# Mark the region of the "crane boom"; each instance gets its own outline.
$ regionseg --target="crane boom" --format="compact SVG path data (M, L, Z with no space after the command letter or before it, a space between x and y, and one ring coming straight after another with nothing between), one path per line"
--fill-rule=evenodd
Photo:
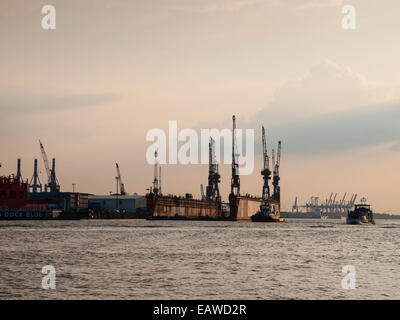
M125 195L126 194L125 189L124 183L122 181L121 174L120 176L120 171L118 163L116 163L117 177L116 177L118 181L120 190L120 194L123 195Z
M48 177L48 183L51 183L51 171L49 165L47 156L43 145L41 141L39 139L40 147L41 151L43 160L44 162L46 173Z

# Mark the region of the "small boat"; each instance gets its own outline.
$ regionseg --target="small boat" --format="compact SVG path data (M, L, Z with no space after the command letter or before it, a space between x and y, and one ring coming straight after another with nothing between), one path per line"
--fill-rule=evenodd
M259 211L250 218L254 222L283 222L286 220L282 218L280 216L279 210L275 211L274 212L271 208L271 204L269 203L264 203L260 205L260 211Z
M360 204L356 204L354 210L350 211L348 211L346 222L348 224L354 225L367 224L375 224L373 216L373 213L369 204L366 204L366 200L367 199L363 198Z

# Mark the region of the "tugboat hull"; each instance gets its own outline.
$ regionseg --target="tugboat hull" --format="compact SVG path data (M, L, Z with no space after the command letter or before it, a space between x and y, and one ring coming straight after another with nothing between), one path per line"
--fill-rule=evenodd
M251 218L252 221L255 222L283 222L286 220L283 218L273 216L257 215L253 215Z

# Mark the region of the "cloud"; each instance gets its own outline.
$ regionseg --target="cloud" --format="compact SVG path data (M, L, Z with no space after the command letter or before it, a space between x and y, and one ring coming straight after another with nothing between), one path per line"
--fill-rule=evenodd
M252 122L257 123L263 123L269 126L294 122L312 117L329 114L329 113L348 110L366 105L371 105L386 102L389 92L395 97L391 89L383 85L370 82L360 74L353 71L348 67L327 60L309 69L309 73L305 76L300 78L287 81L279 88L275 92L270 104L253 116Z
M272 140L282 139L284 142L285 150L290 153L303 154L325 154L336 153L342 150L354 149L375 146L396 141L400 141L400 101L396 101L380 105L356 108L348 111L344 111L316 117L299 121L295 123L272 127L270 129ZM391 147L395 149L399 147L400 143Z
M400 141L396 141L392 146L391 149L395 151L400 151Z
M70 109L74 109L109 104L117 100L119 96L114 93L86 94L69 94L65 95L55 94L43 94L21 93L4 93L0 93L0 109L4 115L19 113L53 112Z
M288 81L277 89L270 104L250 118L244 126L259 129L262 124L266 127L271 141L280 139L284 141L286 152L301 154L316 153L332 153L347 149L366 147L400 140L400 103L398 99L398 89L369 81L359 73L353 71L348 67L327 60L311 68L306 76Z

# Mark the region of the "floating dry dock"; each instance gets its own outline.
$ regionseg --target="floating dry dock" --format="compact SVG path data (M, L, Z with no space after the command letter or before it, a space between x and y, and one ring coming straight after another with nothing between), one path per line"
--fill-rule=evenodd
M224 216L221 209L221 204L217 201L194 199L189 195L186 197L167 196L157 195L153 193L149 193L147 196L147 201L148 219L151 220L230 220L230 216Z

